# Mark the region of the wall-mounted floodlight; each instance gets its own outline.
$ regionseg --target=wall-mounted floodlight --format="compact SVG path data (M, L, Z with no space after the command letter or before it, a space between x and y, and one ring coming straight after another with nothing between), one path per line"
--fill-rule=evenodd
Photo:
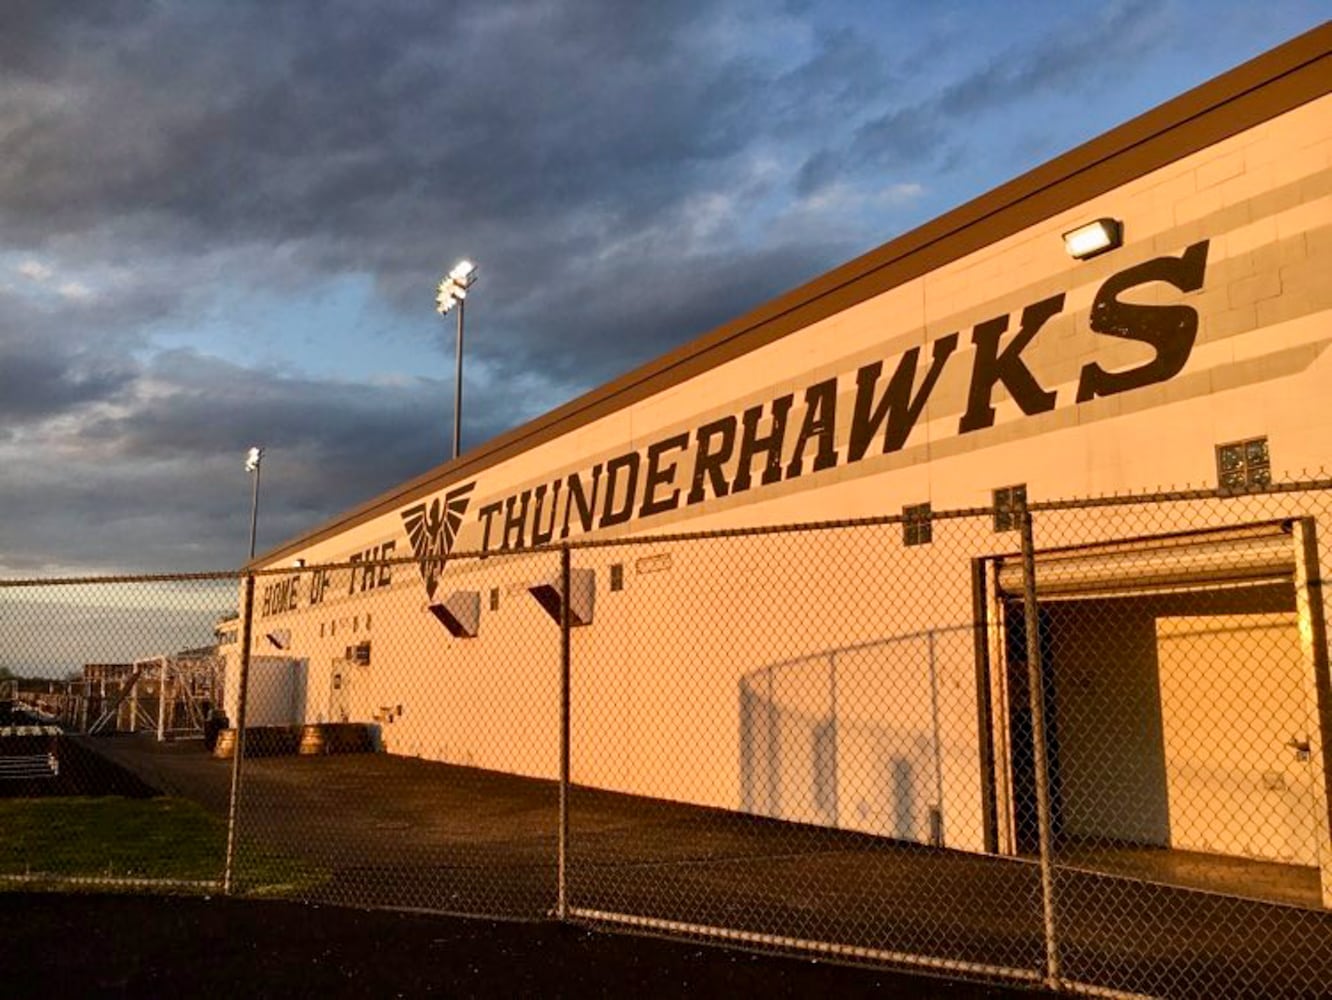
M289 629L282 629L269 632L265 634L266 641L273 647L280 650L285 650L290 648L291 642L291 634Z
M569 611L570 624L575 627L592 623L595 600L595 572L591 569L571 569ZM541 606L558 624L562 622L563 599L560 575L529 585L529 591Z
M1123 229L1121 221L1111 218L1100 218L1063 234L1065 248L1069 255L1078 260L1085 260L1121 246L1123 242Z
M441 601L427 605L430 611L455 638L476 637L479 630L480 608L480 591L454 591Z
M436 309L442 316L457 306L458 314L456 337L455 390L452 456L455 460L460 453L461 405L465 299L468 291L477 279L477 266L470 261L465 259L458 262L448 273L437 288Z
M303 558L297 558L292 561L292 567L299 569L306 567L306 560Z

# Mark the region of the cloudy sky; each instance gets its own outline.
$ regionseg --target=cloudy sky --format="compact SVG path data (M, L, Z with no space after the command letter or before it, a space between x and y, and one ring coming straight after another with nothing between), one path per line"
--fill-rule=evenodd
M0 19L0 576L234 567L247 555L250 482L241 465L247 445L266 445L261 550L442 461L451 438L453 330L433 312L434 284L459 256L480 262L480 279L469 305L463 448L472 447L1319 23L1325 8L1312 0L924 3L575 0L253 0L4 0Z

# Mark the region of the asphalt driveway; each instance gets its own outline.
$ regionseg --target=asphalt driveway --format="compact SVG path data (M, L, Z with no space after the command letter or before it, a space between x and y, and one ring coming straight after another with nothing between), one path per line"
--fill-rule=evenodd
M986 978L1002 969L1041 970L1044 951L1038 868L1030 862L935 848L574 786L570 794L569 902L576 916L596 927L633 917L684 935L696 927L726 927L751 946L787 951L795 939L855 946L869 962L899 955L922 956L946 972ZM293 889L302 899L362 907L378 906L506 918L546 919L555 908L558 791L552 782L383 754L247 759L236 855L238 884L244 890L247 859L278 852L307 859L329 874L317 884ZM1210 996L1322 996L1332 975L1332 913L1069 869L1056 870L1057 922L1064 975L1080 981L1150 994ZM154 786L225 814L231 763L211 758L196 744L157 744L145 738L117 737L94 743L98 750Z

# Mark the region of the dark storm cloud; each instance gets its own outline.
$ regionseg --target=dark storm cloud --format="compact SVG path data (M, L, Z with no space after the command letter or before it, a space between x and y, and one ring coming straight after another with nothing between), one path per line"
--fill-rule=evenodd
M511 6L390 3L202 5L127 5L124 23L73 27L62 33L39 32L26 67L6 69L8 115L19 123L5 173L25 182L0 199L6 222L73 232L113 214L168 212L177 224L225 237L357 233L368 224L382 238L377 207L408 191L422 227L448 219L460 225L504 213L524 218L561 209L552 199L613 192L617 179L646 168L670 183L675 160L722 155L745 141L724 116L747 92L743 69L708 66L683 45L698 5L544 4ZM0 25L12 40L26 28L20 20ZM63 93L54 98L44 89L56 78Z
M844 33L827 38L809 65L789 76L766 72L736 56L720 56L695 41L699 4L633 5L607 2L496 7L466 4L443 24L437 5L173 5L118 36L109 26L73 31L45 43L46 57L35 71L6 70L6 113L19 123L3 171L14 182L0 187L0 216L10 233L78 232L113 216L156 215L215 239L327 237L322 263L398 270L401 260L438 246L440 232L497 229L581 242L559 222L593 213L598 223L592 237L645 226L698 184L696 172L718 166L791 116L795 98L831 106L856 97L859 74L875 60ZM45 92L52 78L61 81L60 96Z
M495 335L476 347L497 365L567 364L567 340L602 337L602 349L587 370L585 387L696 333L865 244L864 234L831 234L819 246L776 247L777 267L751 266L760 279L709 296L717 261L701 258L687 314L646 333L624 350L611 322L590 331L587 314L608 298L613 313L630 262L644 275L663 262L688 260L688 252L672 239L683 201L702 187L728 191L741 183L743 153L758 142L830 119L882 86L887 62L847 30L823 33L808 60L794 67L767 66L707 38L709 4L571 3L509 5L406 3L360 4L125 4L52 31L48 19L0 14L0 35L31 35L24 62L0 68L0 120L13 122L9 155L0 167L0 226L9 237L38 244L107 227L126 236L129 252L179 252L220 243L286 244L288 266L314 273L370 271L396 306L414 311L436 278L441 246L465 243L488 261L487 294L497 303ZM582 316L547 308L527 290L565 282L583 291ZM662 239L604 270L602 249L656 229Z
M85 421L70 443L88 455L102 455L117 462L142 466L224 454L231 465L239 465L236 441L262 441L277 466L287 503L309 510L345 506L374 492L442 460L446 439L443 417L449 395L443 386L424 380L406 380L389 385L359 384L286 377L248 369L178 350L159 357L140 377L146 391L125 412L94 416Z
M666 250L627 252L591 275L572 274L539 293L530 304L542 318L541 330L551 343L512 343L504 367L519 370L538 364L564 384L596 385L635 365L649 360L724 319L738 315L816 274L817 264L828 251L825 243L775 247L743 257L725 254L705 255L687 260L673 259ZM596 302L597 326L589 326L582 302Z
M134 374L127 366L105 361L83 361L28 347L10 348L0 343L0 433L13 430L15 425L59 413L89 403L114 397L130 384Z
M137 374L137 398L78 418L76 427L41 443L30 461L8 468L0 481L0 505L8 514L0 527L0 552L10 572L48 567L54 552L83 565L130 568L228 566L240 563L248 524L249 486L237 441L264 441L267 453L261 543L272 544L441 461L447 449L447 390L425 380L389 385L358 385L270 376L185 352L172 352ZM51 509L52 497L58 497L58 516Z
M136 373L134 364L118 350L125 342L96 343L93 310L77 302L61 302L61 309L43 308L11 290L0 289L0 437L8 437L24 426L98 402L114 399L133 383ZM59 291L40 293L59 300Z

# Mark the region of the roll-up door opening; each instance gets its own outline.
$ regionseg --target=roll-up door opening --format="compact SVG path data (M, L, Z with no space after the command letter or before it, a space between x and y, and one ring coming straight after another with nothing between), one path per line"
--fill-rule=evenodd
M1301 707L1306 668L1301 653L1295 591L1296 547L1291 521L1038 552L1035 563L1053 825L1058 849L1073 858L1147 847L1289 865L1295 880L1317 882L1311 774L1288 742L1308 729ZM1011 555L998 560L996 586L1005 624L1013 830L1020 853L1034 849L1035 812L1021 558ZM1228 862L1214 871L1242 881L1245 869ZM1250 891L1238 883L1214 886L1225 891Z
M1036 554L1036 596L1051 599L1148 593L1213 585L1271 582L1293 579L1294 553L1290 522L1276 522L1237 529L1090 546ZM1023 592L1022 561L1019 555L1001 558L997 585L1004 596L1021 598Z

